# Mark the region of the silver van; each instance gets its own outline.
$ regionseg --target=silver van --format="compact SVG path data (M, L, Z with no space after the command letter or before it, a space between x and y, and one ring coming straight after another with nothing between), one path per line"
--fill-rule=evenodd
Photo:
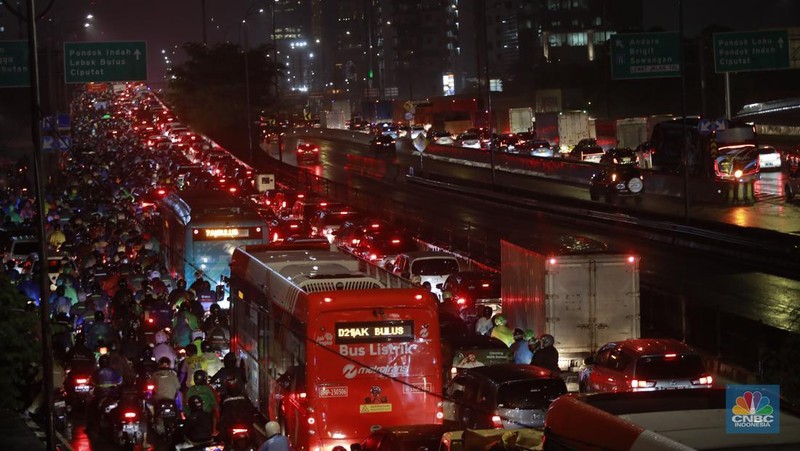
M441 286L450 275L460 271L460 265L458 260L455 256L443 252L429 251L416 251L399 254L389 268L391 271L399 276L409 280L413 283L429 289L441 300Z

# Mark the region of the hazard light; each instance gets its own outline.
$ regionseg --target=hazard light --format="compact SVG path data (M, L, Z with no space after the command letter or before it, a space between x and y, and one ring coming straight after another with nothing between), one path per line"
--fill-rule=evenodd
M324 300L324 302L328 303L332 302L333 299L329 297L326 297L322 300Z

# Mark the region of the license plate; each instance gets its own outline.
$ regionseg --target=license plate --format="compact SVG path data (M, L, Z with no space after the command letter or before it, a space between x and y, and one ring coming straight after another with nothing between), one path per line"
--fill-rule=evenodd
M54 404L55 407L66 407L66 402L62 400L60 401L56 401Z
M123 432L128 433L135 433L139 431L139 425L137 424L132 423L130 424L124 424L123 427Z
M173 410L169 410L167 411L163 411L161 414L162 417L167 418L171 418L176 416L176 414Z
M75 391L81 393L89 392L91 388L90 386L84 385L79 385L75 387Z

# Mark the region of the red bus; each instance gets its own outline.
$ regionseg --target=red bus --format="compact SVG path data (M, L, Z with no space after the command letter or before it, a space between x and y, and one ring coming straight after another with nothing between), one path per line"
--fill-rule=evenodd
M436 300L429 290L411 286L381 269L367 265L340 251L266 245L237 248L232 257L230 283L233 300L232 349L244 362L247 375L246 393L263 414L280 422L287 437L296 450L327 451L338 445L346 447L363 440L375 429L386 426L441 423L442 363Z

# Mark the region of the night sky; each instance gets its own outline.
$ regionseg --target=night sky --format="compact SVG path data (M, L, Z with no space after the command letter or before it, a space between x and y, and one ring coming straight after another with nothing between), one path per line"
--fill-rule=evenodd
M174 47L188 41L201 41L201 0L55 0L55 5L47 16L61 23L58 28L63 40L91 41L146 40L148 45L150 82L163 82L166 65L161 50L172 51ZM751 30L773 28L800 27L800 0L684 0L686 35L695 35L708 25L715 24L741 30ZM225 41L240 42L239 23L250 6L266 4L265 0L207 0L208 38L210 43ZM643 0L644 16L643 30L659 27L668 30L678 30L677 0ZM270 18L269 10L260 15L252 8L248 21L248 35L253 45L269 40ZM17 23L7 11L1 11L0 24L7 26L1 39L25 39L17 33ZM91 11L95 17L91 28L83 30L81 18ZM35 0L41 10L50 0ZM40 32L40 41L48 30L42 25ZM24 10L24 0L11 0L12 4L20 2Z

